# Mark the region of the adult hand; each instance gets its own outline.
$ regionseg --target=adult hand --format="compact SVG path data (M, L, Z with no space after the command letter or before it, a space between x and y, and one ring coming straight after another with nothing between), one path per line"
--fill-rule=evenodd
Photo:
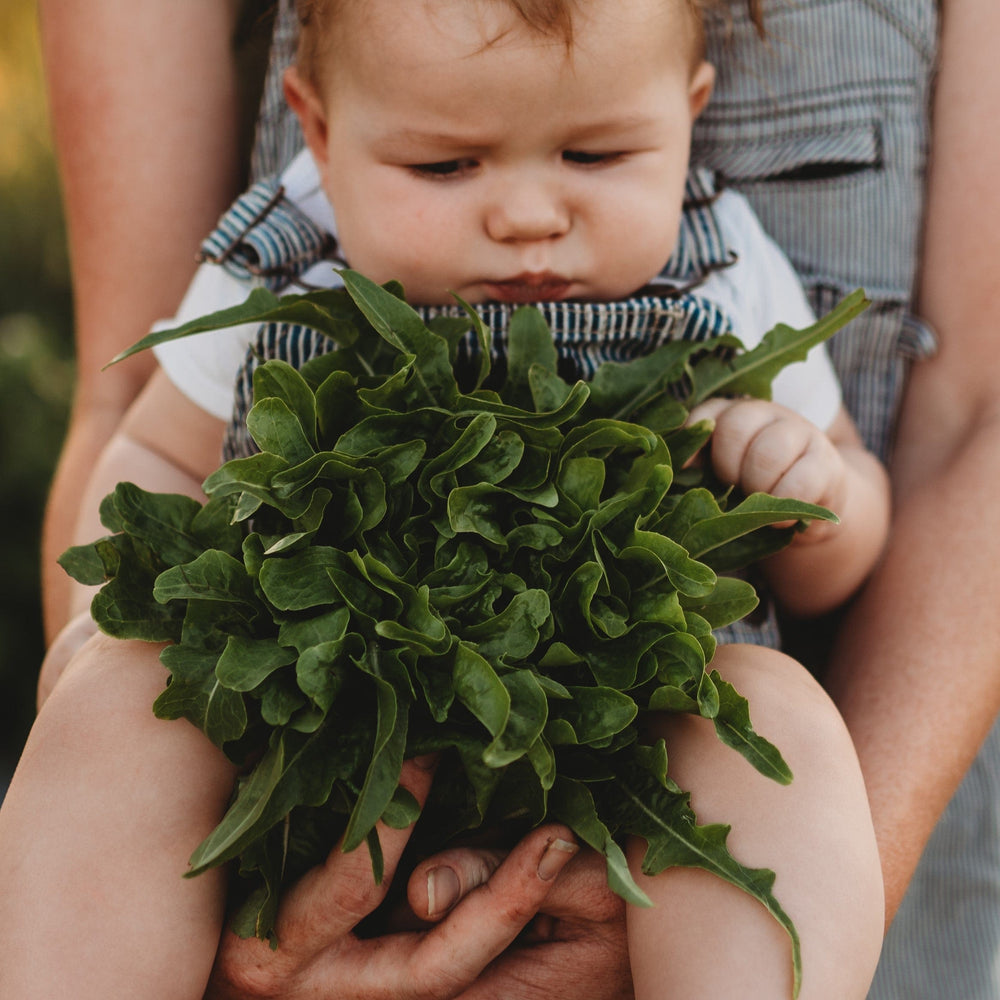
M627 950L624 902L608 888L605 860L594 851L585 850L574 857L561 872L526 930L460 996L462 1000L544 1000L630 1000L634 996ZM408 898L413 913L430 920L463 920L464 907L479 896L489 898L491 911L501 912L526 890L526 877L501 879L515 855L527 845L525 840L508 857L499 851L454 849L443 852L417 865L408 883Z
M568 828L551 824L533 831L503 859L494 851L456 850L423 863L409 881L417 913L445 919L428 929L391 934L371 939L358 938L353 930L384 898L410 832L378 827L386 868L382 885L374 884L368 853L361 848L346 855L335 849L325 864L309 873L283 900L277 923L279 947L273 951L267 943L224 933L206 1000L291 1000L295 998L425 1000L552 997L571 995L555 991L553 984L569 981L586 965L590 996L599 965L610 981L628 977L621 906L606 888L606 876L585 862L566 888L555 879L577 852ZM422 801L432 776L409 761L404 770L404 784ZM539 919L526 937L531 946L504 952L543 906L552 912ZM578 996L582 974L572 992ZM580 902L570 899L579 890ZM607 998L624 995L608 991Z

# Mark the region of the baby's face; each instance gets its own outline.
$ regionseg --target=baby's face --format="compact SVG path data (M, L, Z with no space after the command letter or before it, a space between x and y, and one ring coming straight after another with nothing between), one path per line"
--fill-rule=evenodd
M575 16L572 50L558 37L543 36L526 27L506 5L495 0L431 0L425 3L366 0L347 16L322 94L309 96L309 88L291 76L288 92L301 117L336 217L342 252L351 266L377 281L400 279L411 303L451 303L453 291L470 302L624 298L658 273L675 246L688 161L691 124L711 91L712 68L692 61L690 16L672 0L587 0L585 15Z

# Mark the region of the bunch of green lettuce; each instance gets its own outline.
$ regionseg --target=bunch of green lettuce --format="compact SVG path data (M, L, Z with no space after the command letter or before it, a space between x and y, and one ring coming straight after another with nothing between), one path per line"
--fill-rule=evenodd
M738 341L672 342L639 361L603 364L589 383L566 384L557 374L552 334L536 309L520 308L511 321L504 382L497 391L482 387L491 370L488 337L476 314L424 324L393 288L344 272L345 289L280 298L256 290L246 304L144 342L252 320L301 322L333 337L340 347L296 369L274 360L257 367L248 428L261 453L228 462L206 480L207 504L120 484L101 509L110 536L66 553L62 563L78 581L105 584L92 605L98 626L115 637L169 642L161 657L172 676L154 708L160 718L188 718L244 769L228 813L192 856L192 875L236 858L247 887L235 921L241 933L271 936L280 887L323 859L339 837L346 852L367 841L379 878L381 858L375 823L406 826L417 818L417 803L398 783L404 758L439 750L442 758L419 831L428 849L472 828L560 820L606 858L611 887L631 903L648 902L630 874L619 843L629 834L646 839L645 872L686 864L714 872L759 899L789 932L799 961L795 929L772 894L773 872L742 867L726 849L727 826L698 826L685 793L671 780L664 745L639 740L644 710L692 712L714 721L718 737L779 783L792 777L779 752L751 728L746 701L710 667L717 628L745 616L758 602L751 584L726 574L785 545L792 531L768 527L789 519L833 518L822 508L758 494L738 499L698 464L683 468L711 434L707 424L685 426L690 407L715 393L767 395L774 375L865 307L859 293L808 331L777 327L753 352L733 353ZM453 371L458 338L472 328L482 347L472 387L462 392Z

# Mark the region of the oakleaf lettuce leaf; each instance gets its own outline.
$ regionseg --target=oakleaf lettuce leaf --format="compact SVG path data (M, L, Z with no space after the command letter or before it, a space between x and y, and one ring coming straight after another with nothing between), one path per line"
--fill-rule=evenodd
M339 349L296 370L277 360L258 367L247 425L259 453L224 464L205 481L208 505L123 484L103 504L109 536L66 553L62 564L82 583L107 582L92 606L97 624L114 636L170 642L162 657L172 676L154 711L198 726L244 770L227 814L191 857L191 874L237 859L235 927L271 938L280 889L326 855L338 837L345 851L367 842L380 878L379 820L402 827L416 818L416 803L398 784L404 759L436 750L442 761L417 834L427 850L473 828L515 831L547 817L563 821L607 860L610 886L633 904L648 902L632 878L621 845L629 835L646 839L645 872L686 864L710 870L759 900L790 934L797 984L800 964L796 932L772 892L773 872L745 868L728 851L725 826L698 826L686 794L670 778L662 745L644 745L640 722L645 711L687 712L713 720L719 738L774 781L792 780L779 751L753 729L746 700L711 669L715 628L742 618L758 604L754 588L732 572L787 543L793 531L773 524L835 518L821 507L757 494L744 498L687 462L711 431L685 422L694 404L719 391L767 397L773 376L864 308L860 292L805 332L778 327L754 350L740 353L736 339L667 345L634 363L602 365L589 384L559 377L551 335L539 312L525 306L512 317L504 384L490 386L489 336L471 308L465 320L425 325L395 286L381 287L353 272L343 272L345 289L278 298L258 289L245 304L146 338L134 350L230 324L293 321L334 338ZM460 388L453 369L455 342L468 329L481 351L472 387Z

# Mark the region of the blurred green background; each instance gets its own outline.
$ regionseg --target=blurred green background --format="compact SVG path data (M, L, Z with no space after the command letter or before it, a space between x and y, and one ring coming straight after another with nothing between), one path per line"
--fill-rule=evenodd
M0 587L0 790L16 761L33 714L34 685L43 650L39 588L39 539L46 494L64 431L72 385L72 308L58 182L52 156L33 0L1 0L0 5L0 517L2 545Z

